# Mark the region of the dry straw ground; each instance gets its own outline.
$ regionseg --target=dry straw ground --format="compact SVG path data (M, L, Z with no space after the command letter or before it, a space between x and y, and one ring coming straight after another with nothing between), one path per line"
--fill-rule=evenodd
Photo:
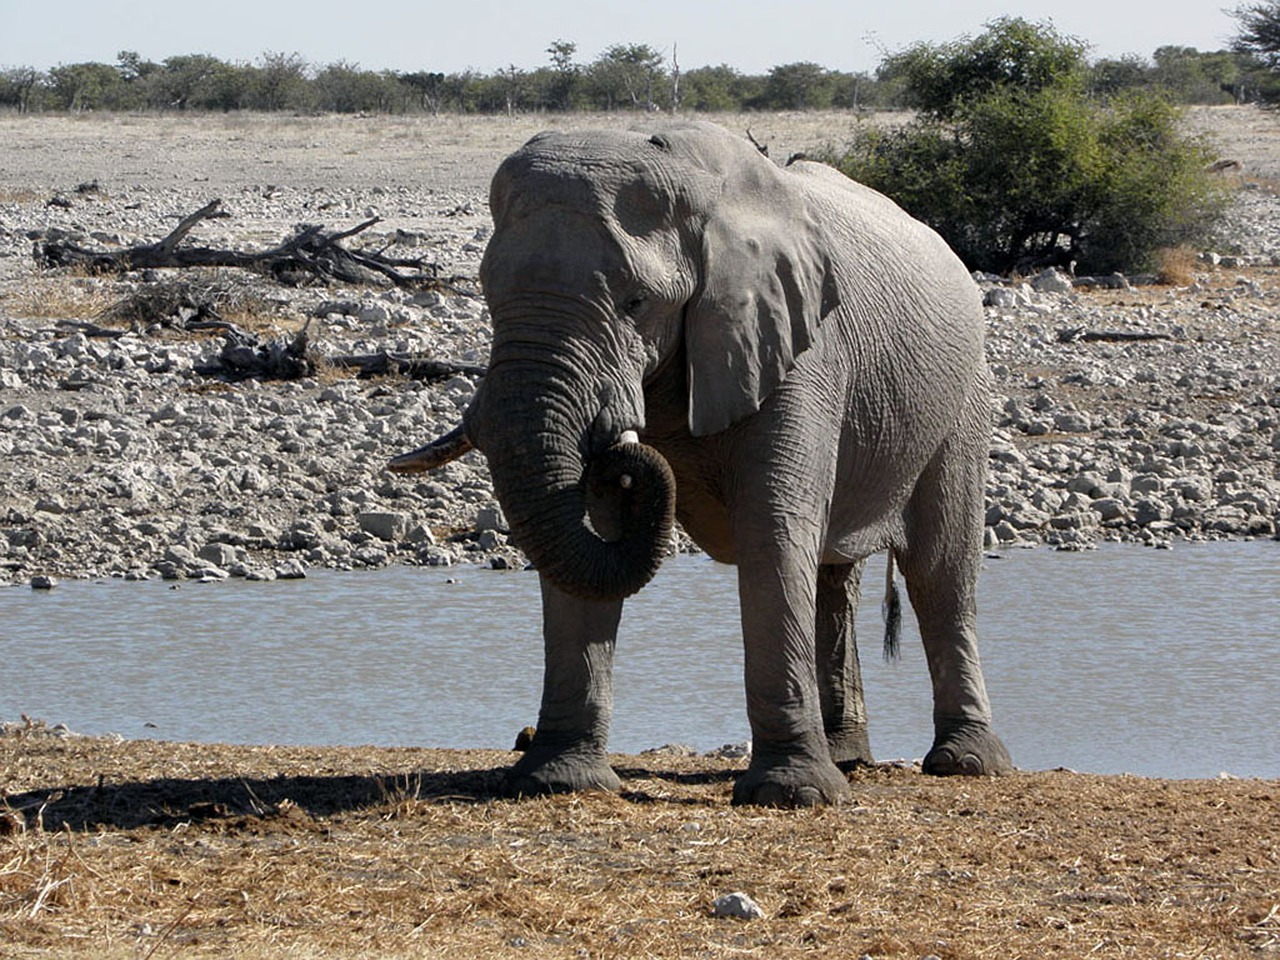
M1280 783L1269 781L1161 781L1044 771L994 779L939 780L892 766L853 773L854 803L813 812L731 808L732 763L704 758L615 757L625 792L514 802L493 798L508 753L416 750L215 746L54 736L37 725L0 737L0 775L8 811L0 840L0 957L680 957L799 956L937 958L1139 957L1250 958L1280 956ZM716 896L739 889L753 896L768 916L750 921L714 919L709 907Z

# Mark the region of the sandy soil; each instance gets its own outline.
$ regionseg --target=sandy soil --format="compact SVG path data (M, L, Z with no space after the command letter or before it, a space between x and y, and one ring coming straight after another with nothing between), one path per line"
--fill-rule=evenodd
M0 115L0 138L22 138L22 151L3 151L0 179L6 189L67 189L95 176L122 186L138 182L157 189L181 183L201 182L215 195L254 185L273 183L287 173L289 185L301 189L372 184L485 195L491 175L501 159L534 134L554 126L630 126L637 118L625 114L495 117L280 117L269 115L200 116L163 118L92 114L79 116L20 117ZM751 132L777 158L842 140L859 121L848 114L784 113L711 117L735 130Z
M87 114L79 116L18 117L0 115L0 138L22 138L22 151L3 151L0 176L4 189L66 189L93 177L109 177L123 184L137 182L158 188L185 182L205 183L213 194L271 182L285 170L292 185L299 188L344 186L372 183L485 194L491 174L501 159L535 133L555 126L629 126L636 118L625 114L495 117L286 117L258 115L143 117ZM1280 157L1273 148L1280 131L1280 116L1250 107L1193 108L1187 115L1188 127L1209 137L1222 157L1236 160L1257 176L1280 177ZM861 119L846 112L709 115L710 120L750 134L776 158L846 142L848 133L864 122L896 122L895 116Z

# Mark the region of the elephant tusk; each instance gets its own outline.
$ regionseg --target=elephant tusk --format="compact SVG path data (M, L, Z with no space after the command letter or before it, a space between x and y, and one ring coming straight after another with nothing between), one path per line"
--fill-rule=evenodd
M620 435L618 439L618 444L639 444L638 432L635 430L625 430ZM624 473L620 476L618 481L621 488L625 490L631 489L634 484L634 479L632 475Z
M413 473L424 472L446 464L460 457L474 448L461 425L443 436L416 450L392 458L387 465L388 470L399 473Z

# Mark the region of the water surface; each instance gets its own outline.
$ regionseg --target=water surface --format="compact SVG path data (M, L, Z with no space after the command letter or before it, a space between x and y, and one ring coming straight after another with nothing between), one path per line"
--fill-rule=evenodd
M315 572L306 581L191 583L66 582L50 593L0 588L0 720L28 714L81 732L211 742L508 748L520 727L535 722L542 670L537 575L482 570L396 567L374 572ZM981 650L998 726L1018 766L1171 777L1240 776L1280 777L1280 682L1275 625L1280 622L1280 542L1181 545L1168 552L1117 545L1075 555L1028 549L986 560L980 592ZM653 583L626 604L619 642L612 749L626 753L676 741L704 750L747 739L735 570L698 556L669 560ZM924 660L910 615L904 617L903 657L890 665L880 658L879 589L883 558L872 558L859 625L873 748L879 758L919 758L929 747L931 702Z

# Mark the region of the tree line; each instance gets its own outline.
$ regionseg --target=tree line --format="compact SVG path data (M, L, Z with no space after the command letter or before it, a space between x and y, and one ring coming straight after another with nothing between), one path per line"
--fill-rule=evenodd
M386 114L483 114L592 111L766 111L832 109L892 109L911 105L901 55L888 55L874 73L836 71L808 61L777 65L764 74L746 74L727 64L681 69L675 46L667 53L646 44L614 44L588 63L577 60L577 44L557 38L546 48L547 64L530 70L512 65L492 73L368 70L346 60L315 66L296 53L265 53L252 63L228 62L206 54L182 54L152 62L134 51L120 51L114 64L91 62L61 64L45 71L26 66L0 69L0 108L25 112L138 111L267 111ZM1232 50L1202 52L1190 47L1163 46L1148 59L1137 55L1095 61L1087 66L1086 86L1093 95L1106 98L1134 91L1156 92L1178 104L1212 104L1280 100L1280 78L1265 51L1239 44Z

